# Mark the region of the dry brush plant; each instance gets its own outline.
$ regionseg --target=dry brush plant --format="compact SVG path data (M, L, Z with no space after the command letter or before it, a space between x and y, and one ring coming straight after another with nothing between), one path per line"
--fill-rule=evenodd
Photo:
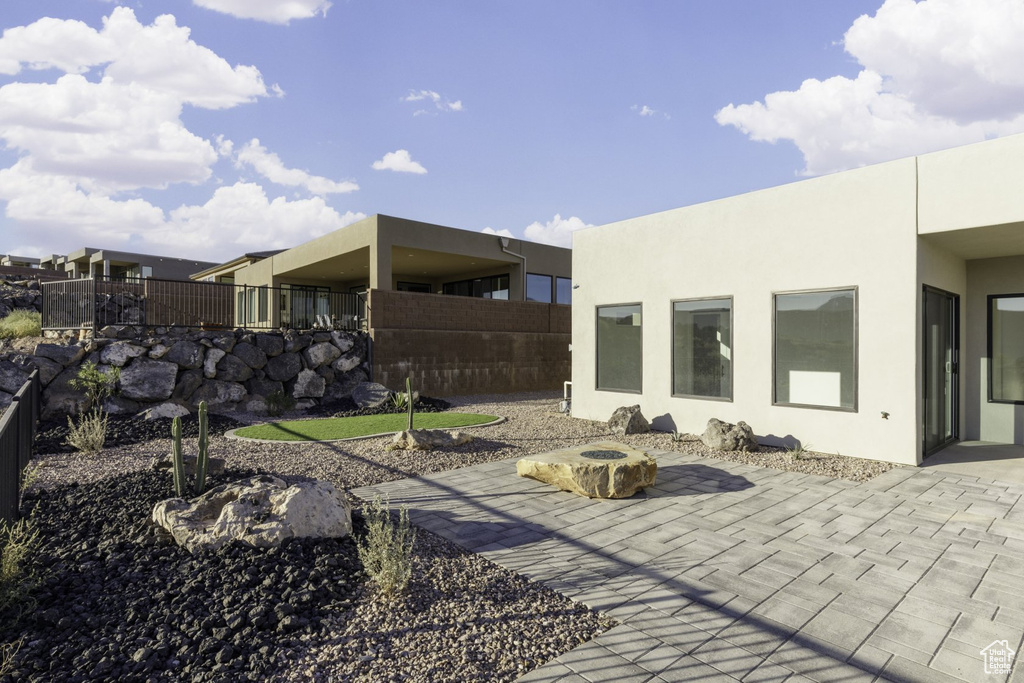
M367 530L365 536L356 540L358 554L367 574L376 585L380 594L387 599L392 599L405 589L411 577L412 569L412 552L416 534L410 523L407 508L403 505L399 511L397 524L393 521L388 501L378 496L362 508Z
M120 375L120 369L115 367L105 372L100 370L95 363L87 362L81 365L76 377L69 382L73 388L83 391L89 410L81 416L76 424L68 416L69 433L67 443L78 450L87 453L99 452L104 446L108 420L108 416L102 407L102 401L114 394Z

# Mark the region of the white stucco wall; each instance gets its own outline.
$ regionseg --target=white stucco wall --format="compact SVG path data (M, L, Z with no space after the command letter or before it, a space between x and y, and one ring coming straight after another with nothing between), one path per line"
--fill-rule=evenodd
M918 304L915 161L911 158L575 232L573 250L573 330L573 416L606 421L616 407L638 403L657 428L700 434L709 418L747 422L765 443L800 442L817 450L906 463L918 462L917 372ZM857 412L773 406L773 293L839 287L858 287L858 359ZM733 296L733 402L672 397L671 301L678 299ZM643 392L639 394L595 390L596 305L643 302Z

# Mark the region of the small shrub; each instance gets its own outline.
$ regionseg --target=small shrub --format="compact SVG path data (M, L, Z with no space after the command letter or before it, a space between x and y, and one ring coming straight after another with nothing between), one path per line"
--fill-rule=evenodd
M685 440L685 434L675 430L672 430L671 437L673 442L681 442Z
M114 367L105 372L100 370L96 364L91 362L85 362L79 368L76 378L72 379L68 384L73 388L84 392L88 405L99 409L102 401L115 393L117 383L120 377L120 368Z
M66 440L67 444L84 453L96 453L104 448L108 417L106 413L97 407L80 417L77 425L68 417L69 434Z
M26 573L24 566L26 560L36 551L39 541L39 532L28 518L12 524L0 520L0 613L6 614L17 609L15 617L32 609L32 601L29 594L34 584L34 577ZM0 653L1 662L5 653Z
M38 311L16 310L0 320L0 339L11 339L29 337L37 337L41 335L41 315Z
M20 650L25 639L22 637L12 642L0 645L0 677L6 676L12 672L14 668L14 658Z
M797 460L802 460L810 457L810 450L813 446L810 444L799 444L786 450L787 454Z
M268 416L279 416L295 407L296 401L291 395L283 391L279 390L270 394L265 398Z
M408 394L401 392L392 392L391 397L391 401L393 406L396 411L406 411L408 404Z
M366 522L367 531L364 538L356 540L358 554L367 574L376 584L380 593L387 599L391 599L406 588L411 576L412 566L412 551L415 538L415 530L411 527L406 506L401 506L397 526L392 519L388 503L379 496L375 496L372 502L363 507L363 515Z

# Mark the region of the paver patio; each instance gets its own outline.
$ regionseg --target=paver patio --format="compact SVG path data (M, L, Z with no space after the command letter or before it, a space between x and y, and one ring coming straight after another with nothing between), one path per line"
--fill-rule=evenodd
M999 640L1018 653L1024 642L1024 485L914 468L898 468L863 484L657 450L659 484L627 500L589 500L516 475L514 459L354 490L363 499L386 493L393 506L407 505L413 522L503 566L616 618L621 624L519 679L524 682L677 681L980 681L1024 683L1024 666L1014 666L1012 673L986 673L982 649Z

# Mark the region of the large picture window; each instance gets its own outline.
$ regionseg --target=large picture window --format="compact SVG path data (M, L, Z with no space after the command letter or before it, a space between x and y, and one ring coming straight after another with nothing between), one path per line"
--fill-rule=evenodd
M640 304L601 306L597 307L597 389L638 393L642 391L642 308Z
M989 297L989 400L995 402L1024 403L1024 293L1015 295L997 295Z
M783 294L775 294L774 403L789 404L856 411L856 289L837 290Z
M526 300L547 303L552 303L552 276L532 273L528 273L526 277Z
M732 300L728 298L716 299L673 302L673 395L688 396L721 399L732 399Z
M571 295L572 287L570 278L556 277L556 299L555 303L562 304L571 304Z
M488 298L505 300L509 299L509 274L493 276L455 282L443 283L442 292L447 295L466 296L480 298Z

